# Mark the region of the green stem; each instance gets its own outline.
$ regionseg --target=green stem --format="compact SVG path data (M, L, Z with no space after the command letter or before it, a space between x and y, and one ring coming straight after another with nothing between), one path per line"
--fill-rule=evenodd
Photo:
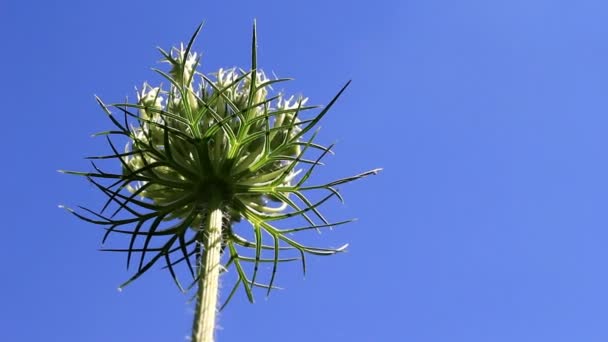
M220 202L214 200L207 209L206 219L201 247L203 249L199 267L200 267L199 281L197 293L197 301L192 333L192 342L213 342L217 309L217 305L219 281L222 232L222 219L223 215Z

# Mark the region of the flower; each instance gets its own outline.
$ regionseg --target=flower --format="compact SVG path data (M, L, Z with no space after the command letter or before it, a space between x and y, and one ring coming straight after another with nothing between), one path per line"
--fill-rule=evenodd
M170 55L163 53L165 57L165 62L170 63L172 67L170 74L175 81L180 84L187 84L191 83L196 67L198 64L198 57L197 53L192 53L181 44L179 48L174 47L171 51Z
M319 185L308 185L307 180L331 149L313 142L318 132L313 130L348 86L344 86L325 108L315 115L305 118L306 113L317 107L306 105L308 98L273 94L272 85L289 79L270 79L257 67L255 30L253 39L252 64L249 71L235 68L221 69L208 76L198 71L199 55L190 51L200 26L187 45L172 49L170 53L160 49L165 61L171 66L169 72L156 71L168 81L168 88L144 84L135 103L104 104L101 100L97 100L116 128L99 134L106 136L112 153L105 156L91 157L95 161L108 159L120 161L123 170L118 173L104 171L94 163L94 172L64 172L84 176L109 198L99 213L83 208L89 215L69 209L76 216L86 221L107 227L104 242L110 234L128 235L128 248L107 250L127 253L128 267L134 254L139 254L139 264L136 272L123 286L138 278L160 260L164 261L177 285L183 289L174 269L177 264L186 264L195 284L200 275L193 266L200 258L205 236L204 217L209 214L211 204L219 201L223 219L221 232L222 248L227 256L225 268L236 268L238 278L234 290L241 285L252 302L254 286L272 290L278 263L300 259L305 270L305 254L330 255L343 251L346 246L331 248L305 246L293 238L292 234L308 230L318 230L347 223L351 220L329 223L318 208L332 197L342 198L335 187L377 173L378 169ZM260 262L271 262L272 269L268 282L263 284L256 281ZM285 229L277 226L276 222L294 219L308 221L308 226ZM116 150L112 137L126 137L128 141L123 152ZM246 220L250 225L250 232L239 231L234 223ZM308 193L325 192L316 202L312 200ZM246 272L243 263L253 263L252 272ZM116 208L111 215L104 213L111 204ZM112 110L121 112L125 120L117 119ZM296 250L297 258L282 255Z

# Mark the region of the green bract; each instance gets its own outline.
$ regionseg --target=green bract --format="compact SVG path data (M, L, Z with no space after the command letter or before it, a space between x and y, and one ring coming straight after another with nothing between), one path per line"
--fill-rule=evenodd
M350 221L329 223L318 210L319 206L332 197L341 198L335 186L377 173L379 169L320 185L309 185L305 182L331 149L314 143L316 132L312 131L346 88L348 82L323 110L310 117L303 113L317 107L306 106L306 98L288 97L282 94L273 95L271 85L288 79L268 79L262 71L257 69L255 25L253 33L251 70L222 69L208 77L198 71L199 57L190 50L200 29L200 25L186 47L175 48L169 52L159 50L171 67L169 72L155 70L167 80L168 87L153 87L147 84L139 91L137 103L104 104L101 100L97 100L114 125L115 129L98 134L106 135L112 154L89 159L116 159L122 166L122 173L105 172L93 163L94 172L66 172L86 177L109 198L99 213L83 208L89 215L68 209L82 220L107 227L104 242L110 233L130 235L127 248L110 250L126 252L128 266L134 253L139 254L138 270L122 287L136 279L161 259L181 289L174 267L183 262L189 270L195 283L200 274L196 267L205 230L204 223L208 204L219 199L224 217L222 232L222 248L227 254L225 268L234 267L239 277L228 300L239 286L243 286L249 299L253 301L252 286L272 289L279 262L295 260L281 256L287 250L298 250L305 271L305 254L329 255L342 251L346 246L335 249L305 246L292 238L293 233L343 224ZM258 267L260 262L270 262L273 269L267 285L256 282ZM298 217L308 222L307 226L288 229L276 228L275 221ZM253 232L249 240L233 230L233 223L242 220L249 221ZM111 140L111 136L124 136L129 142L124 150L119 150ZM308 193L322 190L325 194L312 201ZM104 213L111 203L117 206L111 215ZM250 272L242 265L250 261L254 266ZM124 118L118 119L111 111L118 110ZM263 257L262 250L268 250L271 257ZM316 151L316 156L310 160L305 157Z

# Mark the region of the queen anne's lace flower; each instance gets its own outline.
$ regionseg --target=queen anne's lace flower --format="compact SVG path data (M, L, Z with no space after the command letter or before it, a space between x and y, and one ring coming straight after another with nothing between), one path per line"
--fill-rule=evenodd
M347 87L342 89L322 111L310 117L304 114L317 107L307 106L308 98L274 94L271 87L287 79L269 79L263 71L257 68L254 48L251 69L247 71L236 68L220 69L208 76L198 71L199 55L190 51L194 36L188 45L161 52L171 69L167 72L158 71L165 78L164 87L145 83L137 95L137 104L124 103L107 106L98 100L116 128L101 135L127 137L128 143L121 153L109 138L112 154L92 159L114 159L120 162L123 171L116 173L102 171L97 165L94 172L69 172L85 176L109 198L105 207L91 218L73 211L75 215L87 221L106 226L106 235L115 233L129 236L126 259L129 265L133 254L140 254L138 270L123 286L137 278L158 261L163 260L179 286L174 267L184 262L195 281L201 276L194 266L201 256L207 232L204 223L212 204L222 211L221 248L226 253L225 268L235 267L238 278L235 288L242 285L249 299L253 300L252 287L272 289L276 271L280 262L301 259L304 267L305 254L330 255L341 251L346 247L326 248L306 246L294 240L292 233L329 227L349 222L328 223L318 207L331 197L340 197L336 186L376 173L378 169L320 185L307 185L307 181L316 167L331 150L314 142L313 129ZM272 266L268 282L264 284L257 282L258 264L268 261ZM278 227L277 222L291 219L307 222L308 226L288 229ZM104 212L111 203L117 205L114 213L107 216ZM122 112L124 119L117 119L109 108ZM324 196L309 196L314 191L325 192ZM249 222L248 227L234 225L239 221ZM242 266L252 262L251 272Z

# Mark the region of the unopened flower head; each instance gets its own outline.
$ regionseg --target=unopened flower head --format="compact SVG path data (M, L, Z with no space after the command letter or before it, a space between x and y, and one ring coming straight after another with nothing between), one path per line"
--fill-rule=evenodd
M235 267L238 276L237 287L242 285L251 301L253 287L272 289L278 263L300 259L304 268L305 254L330 255L341 251L346 247L328 248L306 246L293 239L293 233L309 230L317 230L350 222L348 220L331 223L321 214L319 207L333 196L342 199L335 186L379 172L374 170L323 184L311 185L306 182L332 149L315 142L316 126L346 88L346 84L327 106L314 115L306 114L317 107L307 106L308 98L275 93L272 87L289 79L270 79L257 66L255 33L251 69L227 68L209 74L199 71L199 54L190 51L196 34L188 44L172 49L170 53L160 50L171 69L157 72L165 78L164 86L145 83L137 95L137 103L100 104L115 126L114 130L106 131L112 154L91 159L116 159L122 167L120 174L103 171L94 163L95 172L69 172L85 176L109 198L100 213L87 210L94 218L72 211L77 216L90 222L106 226L106 237L113 233L129 236L128 248L119 250L126 252L128 265L133 254L140 254L138 271L123 286L139 277L158 261L163 260L177 284L181 287L173 268L178 264L185 263L196 281L199 275L193 266L200 256L198 247L205 233L202 224L208 206L219 201L223 212L222 244L227 256L225 268ZM268 261L273 267L267 283L257 282L258 264ZM278 222L291 220L306 222L307 226L293 228L278 228ZM112 136L127 137L125 149L118 149L111 140ZM117 208L110 216L103 213L112 202ZM249 222L249 229L233 224L239 221ZM243 267L245 263L254 264L250 273ZM117 119L113 110L121 113L125 119ZM310 197L315 191L325 195ZM295 251L295 255L283 256Z
M182 84L191 83L191 81L198 63L198 57L197 53L193 53L186 50L182 43L179 48L175 47L171 49L170 55L165 55L165 61L171 65L171 69L170 74L174 80Z

